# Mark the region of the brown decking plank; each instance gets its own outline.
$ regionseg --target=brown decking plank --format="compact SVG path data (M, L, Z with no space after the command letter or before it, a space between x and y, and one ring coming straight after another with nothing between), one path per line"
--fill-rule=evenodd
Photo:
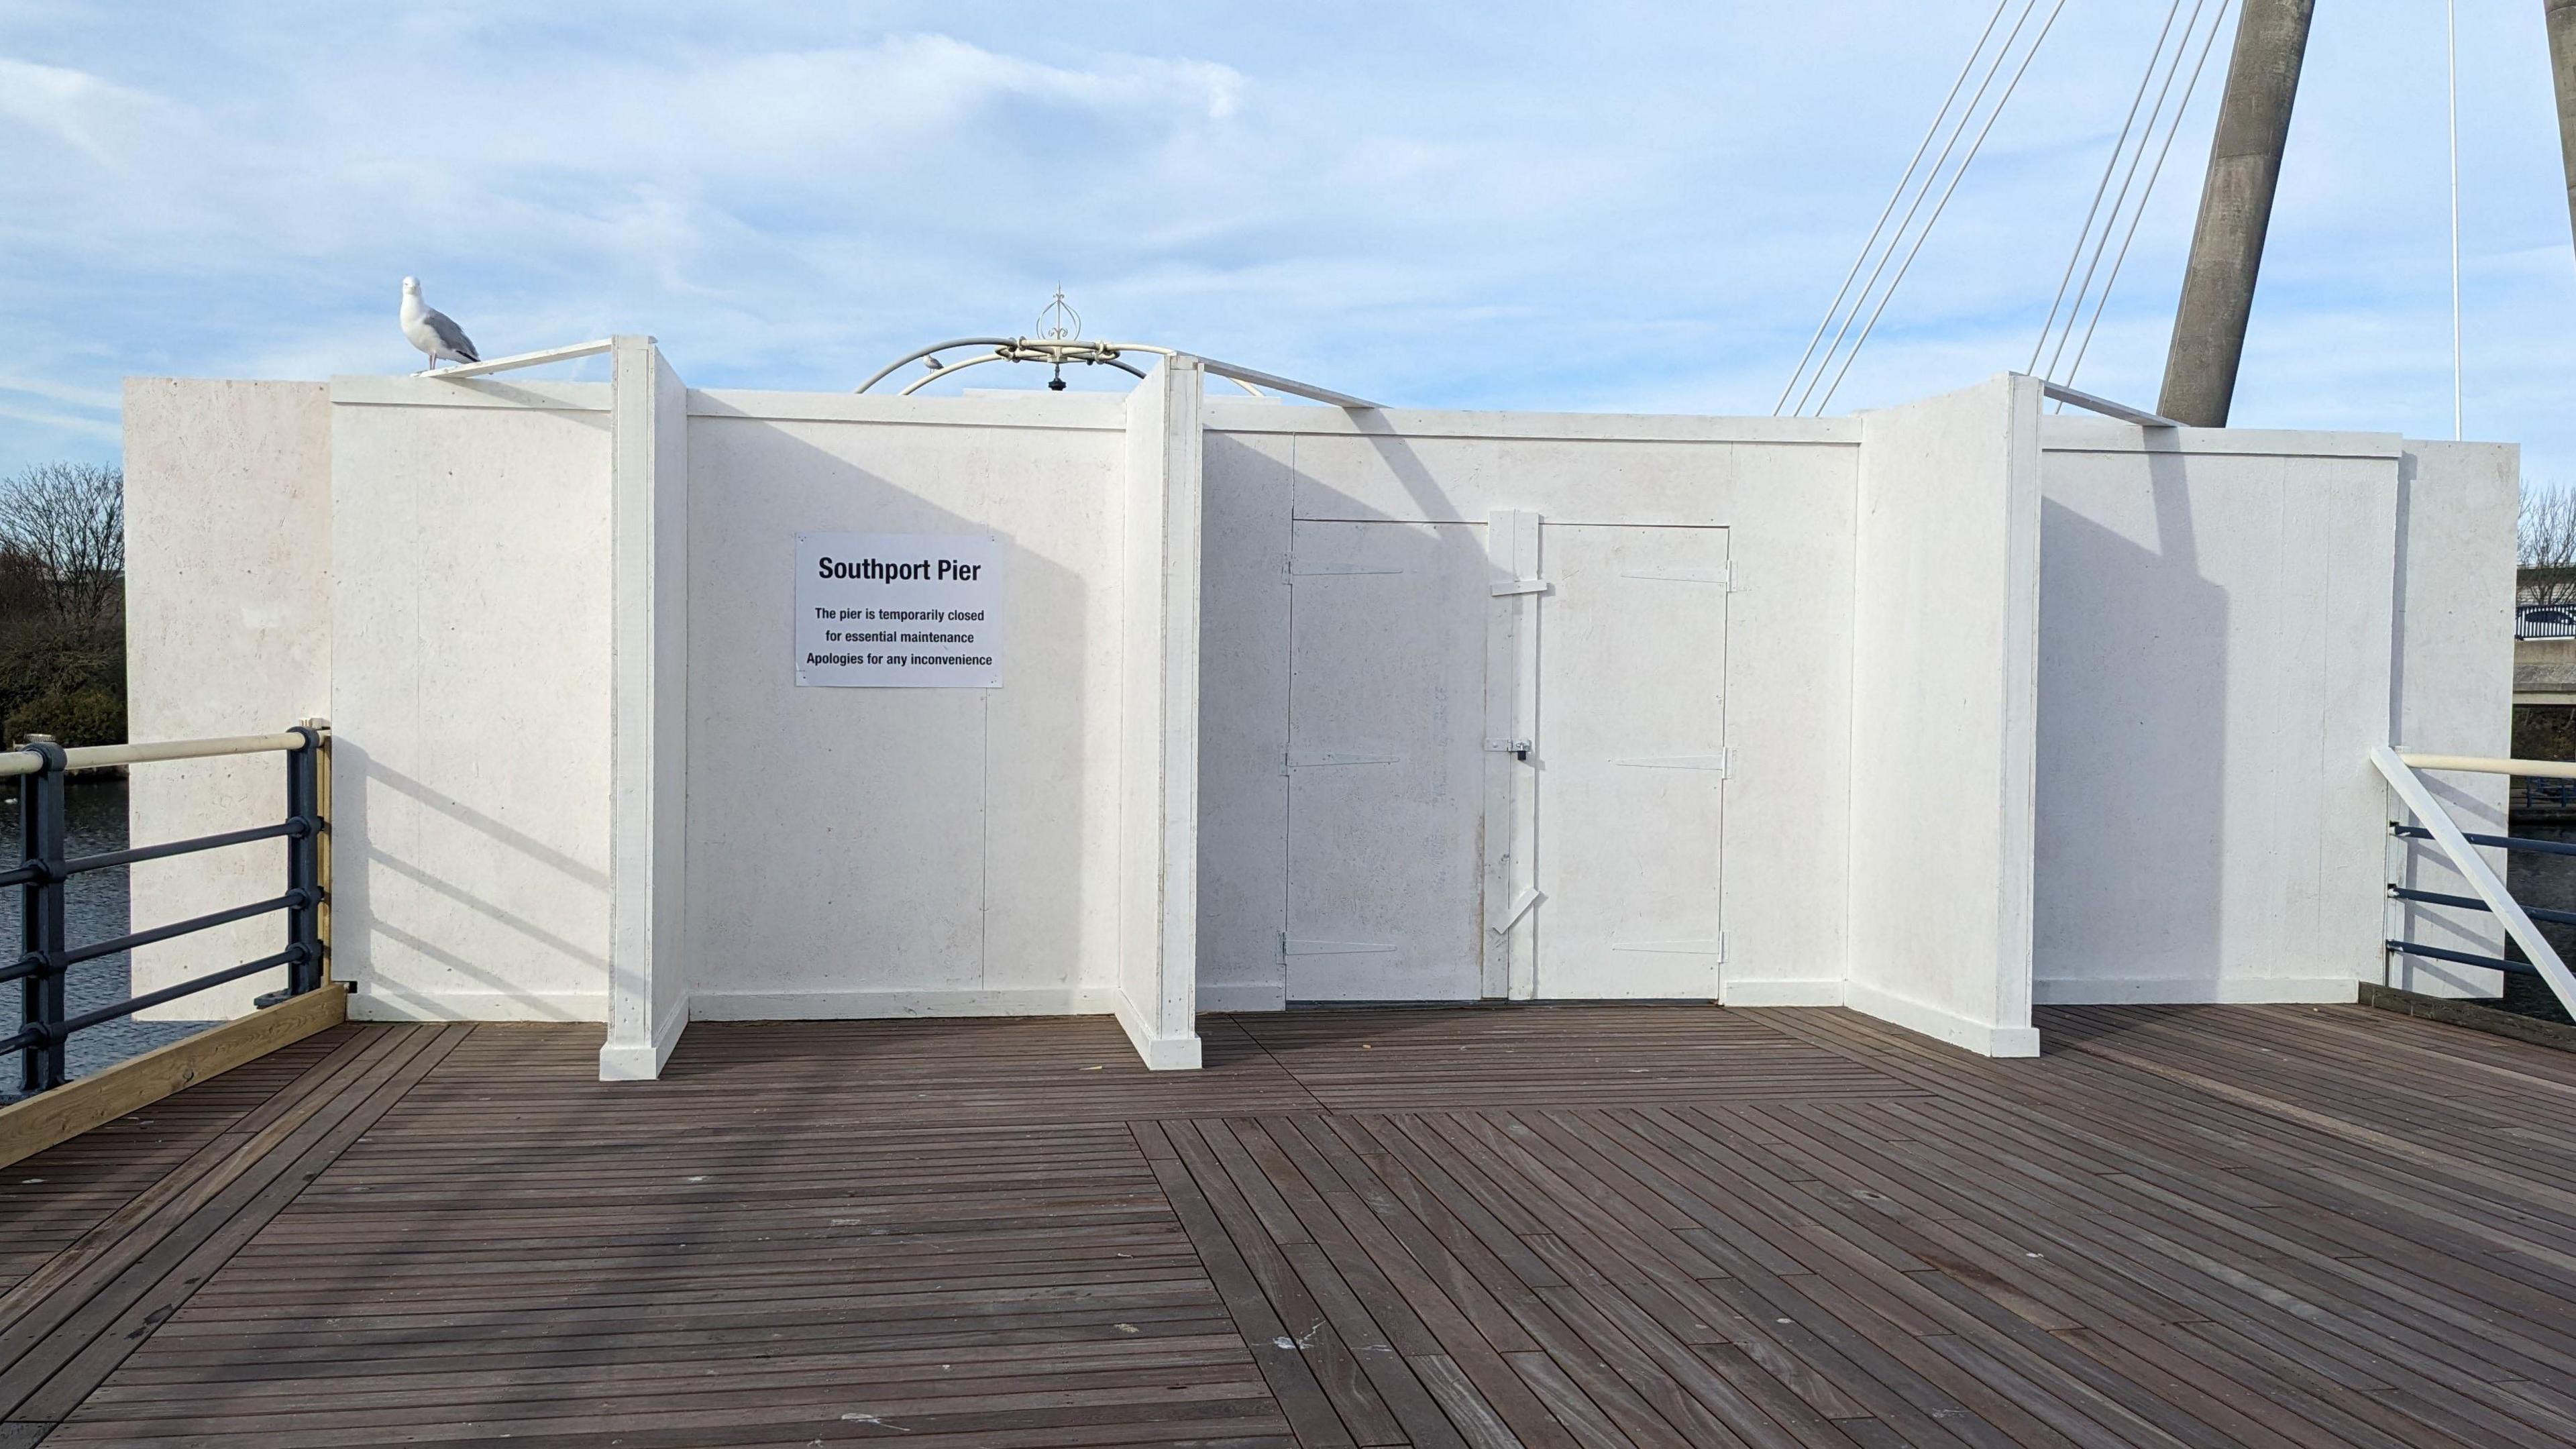
M1243 1386L1222 1383L1173 1386L1158 1393L1140 1390L1038 1390L988 1395L981 1403L946 1404L933 1399L878 1398L862 1411L838 1402L671 1411L652 1415L590 1415L552 1426L545 1419L489 1418L406 1424L320 1424L282 1428L263 1425L198 1434L172 1434L184 1443L240 1443L268 1449L340 1449L388 1443L507 1443L521 1445L659 1445L682 1449L713 1444L809 1443L818 1438L876 1441L881 1434L904 1443L992 1443L1011 1431L1029 1431L1016 1442L1031 1444L1135 1443L1206 1437L1212 1430L1236 1436L1277 1430L1276 1416L1266 1396L1247 1397ZM74 1420L56 1434L60 1442L141 1443L131 1423ZM1165 1421L1164 1433L1152 1432L1157 1420Z
M1506 1359L1583 1449L1639 1449L1638 1443L1578 1386L1548 1352L1533 1351L1506 1355Z
M0 1293L19 1288L23 1279L76 1246L139 1195L160 1187L170 1176L188 1176L188 1161L226 1133L244 1131L243 1121L328 1050L334 1032L325 1032L224 1072L0 1170L0 1213L12 1231L0 1236Z
M1249 1201L1242 1181L1222 1159L1230 1156L1240 1161L1245 1175L1266 1189L1258 1173L1219 1123L1212 1132L1194 1123L1177 1123L1169 1133L1180 1162L1207 1197L1218 1222L1251 1271L1274 1313L1269 1325L1246 1323L1247 1336L1262 1325L1279 1328L1271 1347L1301 1355L1355 1445L1398 1445L1407 1439L1353 1349L1319 1305L1281 1248L1308 1239L1276 1192L1263 1191L1276 1216L1263 1216L1260 1203Z
M1441 1345L1442 1353L1408 1358L1416 1367L1431 1362L1473 1388L1482 1406L1531 1449L1557 1449L1574 1441L1501 1355L1539 1347L1487 1287L1408 1213L1328 1127L1316 1119L1284 1118L1275 1123L1274 1143L1334 1214L1352 1240ZM1460 1418L1453 1398L1433 1389L1459 1431L1475 1443L1476 1433Z
M1411 1443L1429 1449L1448 1449L1465 1441L1407 1364L1406 1357L1384 1334L1376 1318L1325 1251L1310 1241L1281 1246L1320 1310L1360 1357L1379 1395Z
M1569 1219L1582 1225L1584 1237L1597 1240L1636 1270L1677 1283L1719 1270L1672 1230L1639 1214L1633 1204L1616 1192L1600 1193L1578 1184L1586 1175L1519 1123L1480 1114L1453 1114L1445 1120L1463 1146L1470 1141L1494 1155L1496 1170L1536 1189L1531 1200L1550 1220Z
M940 1342L868 1350L786 1353L769 1344L739 1363L710 1355L686 1375L667 1375L646 1388L654 1393L738 1392L816 1384L906 1383L932 1379L950 1385L1029 1375L1034 1368L1068 1372L1107 1368L1156 1373L1193 1365L1251 1371L1240 1335L1228 1328L1147 1342L1123 1338L1011 1344ZM227 1407L244 1413L271 1402L280 1412L451 1403L470 1397L516 1394L549 1396L635 1387L632 1363L606 1359L582 1364L317 1376L237 1377L221 1390ZM115 1411L139 1418L197 1413L208 1395L196 1378L120 1376L85 1402L88 1413Z
M1424 1154L1362 1149L1415 1142L1416 1137L1402 1130L1410 1119L1377 1119L1381 1132L1366 1131L1367 1123L1341 1118L1331 1123L1365 1167L1422 1230L1427 1231L1486 1285L1538 1351L1507 1353L1504 1357L1552 1410L1559 1387L1553 1380L1545 1387L1532 1378L1537 1357L1544 1356L1565 1389L1581 1394L1587 1412L1597 1412L1637 1446L1680 1446L1672 1428L1532 1290L1562 1281L1540 1256L1481 1208L1479 1200L1455 1190L1441 1191L1443 1180ZM1580 1437L1588 1431L1568 1420L1566 1430Z
M2134 1241L2165 1244L2165 1253L2239 1286L2262 1284L2261 1291L2322 1306L2339 1305L2341 1312L2326 1315L2329 1322L2355 1318L2374 1332L2384 1332L2429 1359L2465 1368L2477 1361L2440 1339L2378 1313L2351 1292L2345 1282L2323 1283L2299 1271L2297 1247L2251 1224L2235 1224L2225 1233L2214 1235L2206 1221L2162 1210L2158 1205L2124 1205L2104 1194L2113 1217L2130 1224ZM2308 1263L2333 1267L2342 1261L2322 1254L2309 1254ZM2227 1264L2223 1254L2247 1258L2240 1267ZM2469 1332L2495 1337L2479 1325L2465 1324ZM2246 1252L2247 1243L2266 1250L2258 1258ZM2250 1270L2262 1266L2272 1279L2256 1278ZM2292 1279L2304 1290L2295 1294L2281 1279ZM2091 1198L2096 1194L2070 1184L2069 1189ZM2106 1175L2097 1181L2113 1183L2119 1175ZM2351 1271L2345 1267L2336 1277L2348 1280Z
M2336 1361L2351 1361L2361 1370L2386 1373L2392 1362L2356 1339L2331 1315L2298 1311L2309 1306L2288 1294L2272 1289L2223 1258L2231 1246L2223 1243L2194 1244L2185 1238L2163 1234L2123 1217L2097 1199L2087 1205L2105 1221L2125 1224L2116 1240L2077 1229L2073 1221L2058 1225L2074 1236L2061 1238L2058 1245L2102 1263L2129 1261L2142 1269L2133 1252L2143 1248L2162 1264L2167 1295L2199 1305L2206 1314L2254 1332L2257 1321L2266 1326L2260 1331L2285 1335L2305 1343L2307 1352L2323 1354ZM2169 1275L2183 1272L2211 1285L2210 1293L2183 1286ZM2044 1217L2031 1220L2034 1231L2050 1232ZM2085 1200L2083 1188L2065 1183L2063 1189Z
M1556 1282L1552 1269L1525 1248L1520 1234L1539 1230L1538 1220L1517 1202L1468 1168L1449 1143L1411 1117L1338 1118L1347 1140L1354 1131L1372 1149L1359 1151L1360 1157L1418 1218L1436 1208L1469 1234L1479 1249L1523 1284L1535 1288Z
M2259 1328L2251 1317L2227 1314L2238 1330L2266 1340L2284 1332L2297 1335L2308 1346L2298 1350L2306 1362L2322 1366L2343 1357L2374 1367L2384 1376L2395 1372L2400 1381L2415 1379L2429 1366L2420 1356L2414 1368L2400 1369L2384 1355L2372 1354L2366 1358L2356 1357L2356 1351L2365 1348L2367 1339L2353 1339L2346 1329L2342 1339L2315 1336L2315 1324L2284 1316L2276 1329ZM2488 1384L2433 1362L2428 1368L2447 1390L2475 1398L2495 1399ZM2410 1341L2419 1348L2439 1345L2387 1320L2373 1317L2376 1322L2390 1325L2401 1341ZM2353 1386L2367 1393L2385 1386L2363 1379ZM2318 1322L2331 1323L2337 1321L2327 1317Z
M0 1294L0 1324L27 1325L38 1304L64 1290L78 1291L74 1280L85 1271L94 1277L140 1252L137 1235L162 1211L192 1192L204 1196L210 1182L219 1185L240 1149L287 1110L318 1105L317 1092L372 1041L365 1028L343 1026L308 1038L213 1080L221 1083L237 1073L288 1065L275 1060L293 1051L297 1060L315 1050L326 1050L322 1059L232 1111L210 1114L225 1120L209 1123L195 1150L130 1191L111 1194L98 1205L104 1210L81 1235L52 1253ZM48 1160L70 1147L104 1135L102 1130L18 1163L11 1177L58 1171ZM190 1094L210 1088L213 1082L181 1092L149 1109L159 1113ZM0 1334L0 1364L22 1349ZM47 1206L59 1214L63 1205L57 1201Z
M1201 1028L1217 1062L1197 1083L1144 1074L1108 1022L693 1028L665 1083L598 1085L595 1027L479 1030L298 1193L87 1397L61 1439L233 1443L376 1443L404 1413L444 1440L508 1433L518 1445L793 1443L882 1435L929 1443L1283 1442L1292 1430L1189 1232L1155 1164L1216 1187L1257 1295L1312 1305L1409 1440L1546 1426L1567 1443L1744 1443L1697 1395L1716 1396L1764 1444L2246 1443L2263 1449L2563 1442L2576 1399L2512 1374L2570 1376L2576 1345L2576 1131L2519 1127L2506 1096L2566 1097L2576 1072L2517 1043L2465 1043L2472 1097L2452 1112L2454 1030L2346 1008L2045 1008L2043 1059L1989 1062L1841 1012L1551 1006L1537 1011L1328 1013ZM152 1128L86 1141L29 1240L69 1245L186 1161ZM957 1376L917 1391L942 1411L911 1434L842 1421L785 1422L838 1377L888 1398L933 1354ZM692 1428L692 1417L767 1394L782 1422ZM565 1405L604 1405L630 1384L631 1429L604 1430ZM1223 1412L1148 1403L1165 1377ZM286 1110L273 1089L225 1117ZM1656 1357L1696 1364L1687 1389Z
M216 1230L239 1201L255 1194L293 1161L291 1155L342 1118L352 1105L337 1092L316 1089L307 1098L227 1150L177 1190L157 1198L141 1218L96 1252L66 1264L65 1272L28 1286L43 1293L0 1330L0 1413L10 1415L67 1359L205 1236ZM346 1061L324 1084L336 1088L379 1081L399 1068L424 1043L389 1032Z
M74 1354L30 1353L0 1379L0 1400L14 1401L18 1417L65 1418L169 1316L357 1137L471 1032L471 1027L427 1028L412 1035L417 1050L388 1052L381 1077L371 1070L356 1081L367 1088L363 1096L342 1095L346 1110L316 1113L281 1140L270 1158L276 1169L255 1168L173 1233L57 1330L58 1336L81 1344Z
M524 1435L579 1426L588 1429L748 1428L766 1424L845 1421L850 1412L931 1429L950 1416L1093 1408L1144 1421L1186 1403L1195 1414L1212 1402L1235 1401L1236 1412L1257 1418L1269 1412L1269 1396L1257 1372L1238 1355L1230 1370L1182 1378L1169 1367L1131 1366L961 1379L937 1373L891 1378L757 1376L738 1384L603 1383L562 1391L487 1392L438 1402L333 1403L324 1412L288 1401L240 1409L227 1402L149 1406L158 1412L136 1413L131 1405L113 1418L123 1432L138 1437L226 1436L290 1438L317 1430L333 1435L450 1432L500 1424L519 1426ZM107 1422L106 1406L85 1411L82 1422Z
M1152 1168L1197 1248L1209 1278L1226 1305L1273 1396L1301 1442L1325 1446L1353 1443L1334 1406L1263 1292L1256 1277L1182 1160L1153 1162Z

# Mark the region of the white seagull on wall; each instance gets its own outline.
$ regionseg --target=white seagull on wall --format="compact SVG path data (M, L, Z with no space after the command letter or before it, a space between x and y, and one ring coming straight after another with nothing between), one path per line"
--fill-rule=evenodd
M432 370L442 358L455 362L472 363L480 360L474 345L453 320L423 303L417 278L407 277L402 280L402 298L399 315L402 332L411 344L428 356Z

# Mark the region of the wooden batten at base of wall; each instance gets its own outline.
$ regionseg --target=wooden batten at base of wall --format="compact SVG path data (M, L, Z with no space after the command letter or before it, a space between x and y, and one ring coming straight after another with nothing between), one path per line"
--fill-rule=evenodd
M2576 1051L2576 1027L2493 1008L2472 1000L2438 997L2366 982L2359 985L2359 1002L2363 1005L2484 1032L2562 1051Z
M342 983L327 981L320 988L0 1108L0 1167L6 1166L346 1020L347 992Z

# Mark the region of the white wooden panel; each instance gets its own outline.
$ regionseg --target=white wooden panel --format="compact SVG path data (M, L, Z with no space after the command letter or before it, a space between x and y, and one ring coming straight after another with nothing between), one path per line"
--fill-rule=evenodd
M1722 956L1719 867L1728 535L1724 529L1557 525L1541 529L1546 577L1538 700L1538 821L1537 996L1558 999L1716 997Z
M2051 452L2044 454L2033 975L2054 1002L2312 999L2381 967L2385 787L2353 763L2388 732L2398 470L2385 460ZM2425 889L2462 893L2446 868Z
M1287 439L1209 433L1205 439L1203 525L1205 586L1201 599L1199 1001L1201 1009L1278 1009L1285 998L1280 945L1286 931L1285 866L1288 790L1283 770L1288 714L1290 491Z
M1481 529L1472 525L1298 522L1292 532L1288 871L1287 996L1296 1001L1467 1000L1479 995L1483 925L1478 828L1482 811L1485 629L1489 598Z
M284 722L328 714L331 601L330 408L325 384L130 378L125 386L128 738L143 742L273 731ZM283 772L276 754L168 762L130 771L130 838L139 844L206 835L279 815ZM130 867L131 927L138 931L276 895L284 878L283 841L171 858ZM264 916L138 949L130 958L134 991L151 991L272 953L281 939L278 918ZM141 1012L144 1019L203 1020L246 1014L255 996L285 984L282 967Z
M1079 1000L1117 978L1121 591L1116 585L1124 434L1018 428L910 427L699 415L690 428L689 738L732 744L690 752L688 920L693 997L722 999L731 1015L879 1014L890 1003ZM794 533L800 529L930 533L997 531L1012 541L1004 606L1016 652L999 691L798 689L786 629L792 605Z

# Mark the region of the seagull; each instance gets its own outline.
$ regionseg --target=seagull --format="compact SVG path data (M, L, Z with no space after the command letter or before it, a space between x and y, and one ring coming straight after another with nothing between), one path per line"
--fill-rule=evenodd
M469 364L480 360L474 345L453 320L423 303L417 278L405 277L402 282L400 324L407 341L427 355L434 371L440 358Z

